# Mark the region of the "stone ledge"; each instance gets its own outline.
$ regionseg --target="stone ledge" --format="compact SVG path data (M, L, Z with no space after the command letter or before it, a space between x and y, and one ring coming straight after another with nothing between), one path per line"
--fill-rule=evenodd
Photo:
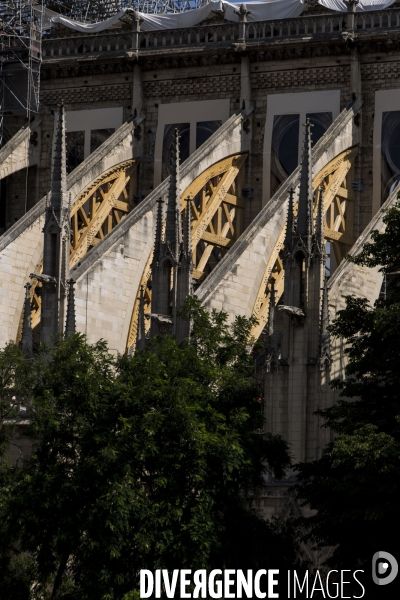
M165 195L168 191L169 182L170 178L168 177L160 184L133 210L99 243L87 254L83 258L77 266L72 270L71 275L77 280L84 275L97 260L106 252L132 227L149 211L153 209L158 198ZM248 116L253 111L252 107L243 111L238 111L233 115L199 148L180 166L181 180L190 173L205 155L213 152Z
M113 134L104 143L73 171L67 176L67 189L68 191L99 163L128 135L133 132L134 128L144 120L144 117L140 117L134 120L130 119L126 122ZM6 232L0 238L0 253L30 226L44 213L46 204L46 195ZM94 178L98 177L97 173Z
M231 270L233 265L237 262L248 247L255 239L262 229L273 217L281 208L288 196L288 192L291 187L296 188L299 182L300 168L300 164L291 175L286 180L278 191L269 201L235 243L227 254L226 254L207 278L204 283L199 286L196 294L204 303L216 290L218 285L222 280ZM335 138L338 134L358 112L361 106L356 102L344 109L328 129L312 150L312 160L314 167L332 144L332 138Z

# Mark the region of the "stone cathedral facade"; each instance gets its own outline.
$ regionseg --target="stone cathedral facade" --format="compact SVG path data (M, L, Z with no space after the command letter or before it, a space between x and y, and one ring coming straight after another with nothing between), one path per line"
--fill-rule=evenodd
M341 340L330 340L326 328L349 294L365 296L372 302L380 295L381 274L343 260L348 252L358 253L373 229L381 229L383 210L395 202L400 178L400 8L395 4L385 10L356 12L356 2L349 3L347 13L332 12L315 2L307 5L301 17L250 22L251 3L237 10L235 20L221 9L192 27L142 31L140 15L132 11L101 33L81 33L59 24L44 35L39 114L27 122L13 110L13 97L5 94L9 109L5 121L9 139L0 151L0 344L22 341L27 350L56 331L82 331L91 343L105 337L112 352L132 352L143 346L150 331L171 331L182 340L188 332L175 314L187 294L195 293L208 308L258 319L252 337L262 339L266 349L258 367L262 375L267 429L286 436L296 460L317 459L329 436L312 413L335 400L328 381L344 374L345 362ZM287 482L269 482L269 496L254 501L270 517L288 509Z

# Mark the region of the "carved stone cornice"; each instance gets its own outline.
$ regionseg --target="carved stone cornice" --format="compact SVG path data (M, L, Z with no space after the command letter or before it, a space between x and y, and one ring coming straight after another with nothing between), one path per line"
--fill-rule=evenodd
M123 60L116 62L109 62L103 63L95 61L81 64L74 62L72 64L70 59L66 65L62 61L50 63L43 63L41 73L42 80L46 80L64 78L82 77L96 75L119 74L128 73L132 73L132 63L125 60Z
M217 65L240 64L240 54L237 50L237 44L232 44L229 48L201 47L160 48L152 51L140 50L138 56L128 56L128 52L112 57L106 52L84 57L69 56L44 58L42 65L42 80L63 78L124 73L132 73L132 62L138 61L143 72L167 69L192 68ZM252 63L261 62L278 61L335 56L349 56L352 48L356 46L360 54L389 53L400 51L400 36L395 31L388 35L378 35L350 34L343 32L339 37L326 39L322 36L318 42L308 38L279 40L279 43L269 43L246 41L246 50Z
M163 55L165 56L139 57L139 63L143 71L148 71L173 68L184 68L231 64L240 64L240 57L233 49L229 53L225 52L216 52L198 55L189 54L187 55L173 56Z

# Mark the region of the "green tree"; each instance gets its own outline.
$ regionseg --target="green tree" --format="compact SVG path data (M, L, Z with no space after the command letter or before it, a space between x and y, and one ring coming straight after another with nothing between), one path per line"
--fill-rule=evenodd
M20 349L14 343L8 343L0 353L0 462L4 467L5 457L5 452L7 449L19 415L21 404L25 406L29 401L31 387L33 382L34 374L32 363L26 360Z
M0 495L0 534L5 554L15 547L33 557L38 595L50 590L50 598L99 599L121 598L138 587L139 568L212 568L238 555L227 532L246 517L254 531L261 519L246 507L246 492L261 490L268 469L280 478L289 463L286 443L280 438L262 434L263 418L253 375L253 360L246 351L251 322L239 318L230 326L224 313L207 313L195 299L189 299L184 313L193 323L192 342L179 344L170 336L154 339L145 350L132 356L111 357L103 341L91 346L79 334L58 342L36 359L37 380L32 390L33 419L32 432L40 441L32 457L13 470L13 478ZM277 540L271 531L270 542Z
M20 349L14 343L8 343L0 353L0 491L6 491L10 489L13 475L13 469L8 456L8 450L20 426L22 419L28 415L31 393L31 389L34 379L34 372L32 362L27 361ZM6 548L0 555L0 594L0 598L10 598L29 599L30 587L34 574L33 564L30 557L20 552L16 544L11 552ZM3 541L0 536L0 546ZM14 443L13 448L17 447Z
M378 298L373 308L363 298L347 297L345 310L339 312L330 329L333 336L342 337L348 343L345 351L348 361L345 380L333 380L333 386L340 391L341 399L332 407L319 412L336 435L334 442L330 444L320 460L299 466L300 495L317 513L306 522L317 545L335 547L330 563L349 569L365 567L369 572L372 555L378 550L390 551L398 546L400 487L399 474L400 464L400 300L399 290L400 254L400 204L386 211L384 218L386 228L383 233L373 232L371 243L366 244L359 255L350 259L357 264L380 268L390 281L387 298Z

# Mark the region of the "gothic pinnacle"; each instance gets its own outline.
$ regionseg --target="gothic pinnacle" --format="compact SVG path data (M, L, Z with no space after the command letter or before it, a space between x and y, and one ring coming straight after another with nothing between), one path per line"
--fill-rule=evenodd
M56 128L55 141L53 156L53 164L50 207L57 212L63 208L67 208L68 199L67 197L66 174L66 141L65 112L64 105L61 104L58 115L58 120Z
M32 358L33 354L33 338L32 334L31 313L30 291L31 287L31 283L26 283L25 288L24 313L23 311L23 323L21 343L21 348L24 354L28 358Z
M276 293L275 286L275 279L271 277L271 284L270 293L269 306L268 329L268 337L275 335L275 297Z
M158 207L157 205L156 219L155 238L155 242L154 255L153 262L158 263L161 257L162 253L162 225L163 201L161 197L157 201Z
M329 366L331 361L330 350L330 334L328 330L329 322L328 288L327 282L329 278L325 277L324 282L324 286L322 289L322 297L321 318L320 323L319 358L321 366Z
M165 239L167 247L172 255L174 260L178 261L181 247L182 237L182 227L180 205L180 163L179 146L180 140L179 131L176 127L174 131L174 150L173 167L170 178L167 213L166 222L166 228Z
M275 284L275 279L271 277L270 284L270 296L269 303L268 326L268 335L266 345L266 364L267 372L271 372L275 368L277 360L277 347L276 324L275 293L276 295Z
M292 187L289 191L288 210L287 222L285 238L284 247L285 253L292 251L293 241L293 233L294 199L293 201L294 191Z
M319 190L319 196L318 207L315 231L316 229L315 237L316 245L318 250L322 256L325 256L325 252L324 227L324 199L323 195L324 193L324 189L322 185L320 185Z
M66 337L75 334L76 330L75 307L75 292L74 287L75 283L74 279L70 278L67 282L69 287L68 295L67 310L65 333Z
M139 302L138 321L136 341L136 350L144 350L146 345L145 332L145 324L144 301L144 287L145 286L141 285L139 295Z
M305 125L305 135L302 159L300 170L300 183L296 234L308 238L309 244L311 241L311 237L313 233L313 200L312 177L311 141L311 129L312 125L308 118Z
M191 230L191 206L192 198L189 196L186 200L185 224L184 238L183 245L183 251L186 258L191 260L192 247Z
M51 187L51 192L46 212L44 228L43 270L42 277L51 278L52 282L43 281L42 293L41 322L40 336L42 341L50 342L55 334L64 333L64 329L66 317L67 283L69 275L70 229L70 203L66 187L66 147L65 114L63 103L60 107L56 124L55 141L53 148L53 163Z

